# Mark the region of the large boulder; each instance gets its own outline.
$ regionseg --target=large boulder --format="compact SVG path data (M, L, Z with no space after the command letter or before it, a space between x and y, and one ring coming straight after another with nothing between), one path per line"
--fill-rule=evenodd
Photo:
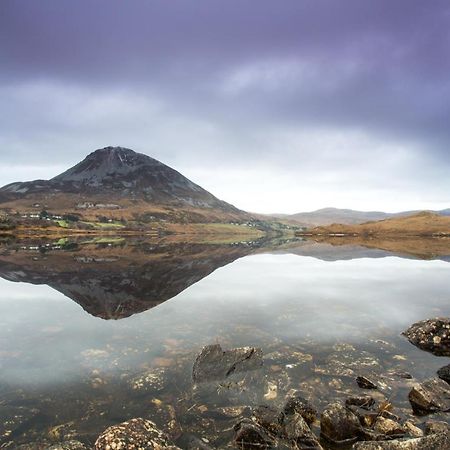
M263 364L263 353L261 349L253 347L244 347L223 351L219 344L205 346L197 356L194 363L192 375L195 383L209 382L216 380L222 380L235 373L251 371L260 368Z
M358 417L350 410L340 403L336 402L328 405L321 415L321 433L324 438L331 442L340 444L355 441L362 435L362 429Z
M414 385L409 394L409 400L414 411L418 414L426 414L436 412L445 412L450 411L450 385L439 378L426 380L425 382Z
M359 442L353 445L352 450L448 450L450 447L450 433L440 433L429 436L403 440L379 441Z
M413 324L405 331L403 333L411 343L421 349L432 353L438 356L450 356L450 318L436 318L422 321Z
M154 423L148 420L140 418L135 418L117 425L112 426L106 429L98 438L95 443L95 450L110 450L114 449L119 450L143 450L178 449L171 444L167 435L158 429Z

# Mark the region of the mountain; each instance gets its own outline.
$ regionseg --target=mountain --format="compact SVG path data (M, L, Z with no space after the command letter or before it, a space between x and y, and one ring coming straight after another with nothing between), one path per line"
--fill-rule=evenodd
M365 222L382 220L393 217L400 217L413 215L421 212L417 210L410 211L406 211L395 213L389 213L378 211L361 211L349 209L329 208L324 208L310 212L303 212L290 215L278 216L288 220L293 221L305 226L322 226L334 224L360 224ZM446 209L439 211L429 211L442 215L450 216L450 209Z
M450 216L442 215L430 212L424 211L419 213L403 217L392 217L378 221L372 221L361 224L352 225L344 224L334 224L326 226L321 226L308 230L308 232L317 235L334 235L338 234L360 236L390 236L394 237L413 236L450 236Z
M79 217L78 227L102 221L119 222L128 224L180 223L245 222L254 217L219 199L172 168L148 156L123 147L105 147L90 154L81 162L49 180L40 180L12 183L0 188L0 209L7 213L14 221L22 223L32 217L34 221L23 226L42 227L35 218L40 216L44 210L52 212L52 217L70 215Z
M106 194L111 197L123 197L144 199L151 202L164 204L168 203L205 208L216 208L231 211L238 211L232 205L220 200L173 169L162 163L148 156L123 147L105 147L90 154L82 161L61 174L49 180L41 180L12 183L0 189L0 194L13 195L18 198L35 194L70 193L89 195Z

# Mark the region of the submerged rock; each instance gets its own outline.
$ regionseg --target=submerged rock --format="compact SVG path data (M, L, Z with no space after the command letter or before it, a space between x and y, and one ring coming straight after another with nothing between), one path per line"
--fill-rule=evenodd
M450 318L435 318L422 321L413 324L403 333L411 343L421 349L432 353L438 356L450 356Z
M340 403L336 402L328 405L321 415L321 434L328 440L334 443L346 443L356 441L363 431L358 418L355 414Z
M424 414L441 411L444 412L450 411L450 385L441 379L435 378L437 379L431 379L419 384L416 384L411 390L409 394L409 400L414 411L418 414Z
M135 418L117 425L112 426L106 429L98 438L95 443L95 450L139 450L168 449L166 448L177 449L170 442L166 434L158 429L153 422L140 418Z
M439 369L437 372L438 377L443 380L450 384L450 364Z
M222 380L235 373L241 372L245 372L258 369L263 365L263 354L261 349L252 347L235 348L224 352L219 344L205 346L199 354L198 354L194 363L192 375L195 383L207 382L217 380Z
M403 440L380 441L360 442L353 445L352 450L448 450L450 447L450 433L440 433L429 436Z

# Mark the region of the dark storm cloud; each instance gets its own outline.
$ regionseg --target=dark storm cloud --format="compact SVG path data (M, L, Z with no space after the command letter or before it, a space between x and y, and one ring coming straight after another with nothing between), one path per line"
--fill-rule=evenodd
M327 1L207 0L116 1L4 0L0 4L0 116L0 145L11 150L0 157L9 163L21 157L29 161L54 162L57 153L61 162L74 162L93 147L117 142L151 152L161 159L188 167L193 154L204 161L205 169L217 159L233 161L258 158L258 164L277 165L285 172L306 167L327 181L332 170L345 172L342 181L364 179L370 186L372 175L367 160L376 157L386 164L377 182L382 183L394 177L413 194L412 185L438 183L440 200L449 183L441 177L449 163L450 126L450 2L446 1ZM353 160L354 172L348 170Z

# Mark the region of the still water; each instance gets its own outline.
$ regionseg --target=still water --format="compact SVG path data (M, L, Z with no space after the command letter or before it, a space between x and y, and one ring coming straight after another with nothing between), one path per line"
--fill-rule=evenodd
M320 412L329 402L362 393L354 381L357 375L367 375L379 381L381 388L374 395L392 402L401 417L413 417L407 397L412 382L434 376L436 370L450 362L415 348L400 334L413 322L437 316L450 316L450 264L444 260L422 260L346 247L345 259L329 254L330 247L314 247L313 256L295 246L278 251L246 246L192 246L122 245L88 246L62 251L5 250L0 257L0 408L0 446L12 449L23 443L50 443L74 438L91 445L106 427L137 416L151 419L184 449L187 435L206 439L215 448L231 446L234 424L251 413L252 408L262 404L282 406L287 395L298 393L309 399ZM234 379L195 385L192 380L192 363L203 346L218 343L225 349L247 346L260 347L264 354L264 366ZM410 372L412 381L394 376L398 372ZM4 424L19 414L15 424Z

